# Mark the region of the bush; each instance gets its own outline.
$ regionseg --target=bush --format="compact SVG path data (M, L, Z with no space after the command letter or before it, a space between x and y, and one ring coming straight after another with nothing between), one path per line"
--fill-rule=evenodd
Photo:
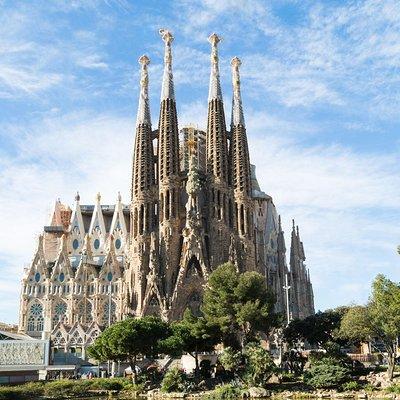
M225 369L226 370L233 372L237 370L237 368L241 365L242 359L242 354L238 351L237 351L230 347L226 347L223 351L219 356L219 360L221 364Z
M42 396L44 392L43 388L44 386L42 382L31 382L23 385L17 386L0 386L0 400L22 400L36 398Z
M88 388L95 390L114 390L119 391L125 387L126 386L130 384L130 382L128 379L120 378L97 378L99 379L88 380L85 382L89 382Z
M236 399L240 398L242 390L239 386L232 384L226 384L215 388L211 393L206 396L206 399L211 400L215 400L213 399L220 400L225 400Z
M276 366L271 357L268 351L263 348L259 345L255 344L250 344L246 346L245 350L246 366L245 379L248 384L252 386L264 386L272 375L276 370Z
M137 385L132 385L129 379L122 378L96 378L98 379L82 380L61 380L46 382L32 382L17 386L8 386L0 387L0 400L16 400L35 399L45 395L54 398L65 398L65 397L78 395L83 396L91 390L116 390L118 391L124 389L134 391L140 391L141 388Z
M167 393L185 391L185 382L187 381L187 377L185 373L177 368L172 368L166 372L163 379L161 383L161 391Z
M90 380L67 380L63 379L61 380L53 381L49 382L44 385L44 395L54 398L62 398L70 396L79 395L77 394L83 395L90 389L94 381Z
M355 391L360 389L360 384L356 381L350 381L345 383L341 386L341 390L346 391Z
M350 374L351 370L339 360L330 357L326 357L313 363L310 369L304 373L304 382L309 385L315 388L336 388L349 381L351 377Z
M400 394L400 386L398 385L392 385L386 389L387 391L391 393Z
M366 383L368 384L364 385L363 389L368 392L372 392L376 390L376 388L370 383Z

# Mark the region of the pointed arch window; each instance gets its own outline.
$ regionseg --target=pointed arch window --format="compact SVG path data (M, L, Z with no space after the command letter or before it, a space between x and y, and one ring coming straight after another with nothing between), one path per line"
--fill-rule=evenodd
M43 315L43 308L42 304L36 301L30 305L29 309L28 320L27 331L31 332L38 331L42 331L43 329L44 320Z
M101 324L104 326L108 326L110 322L110 324L114 323L116 320L116 303L113 301L109 302L107 299L103 305L103 314L101 320ZM111 309L110 306L110 302L111 304Z
M200 264L197 258L193 255L190 260L188 264L186 276L188 277L201 276L201 269Z
M52 321L53 323L53 327L59 322L66 322L67 305L64 301L59 301L54 305L53 312L53 317Z
M82 323L83 324L88 324L92 322L93 321L93 317L92 313L93 309L91 301L83 300L79 303L78 308L78 321Z
M156 296L157 295L153 295L150 300L149 302L149 306L153 307L157 307L159 306L159 302Z

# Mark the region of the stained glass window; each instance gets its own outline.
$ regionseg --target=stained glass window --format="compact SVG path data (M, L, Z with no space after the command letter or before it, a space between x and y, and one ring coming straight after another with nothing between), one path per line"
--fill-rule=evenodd
M29 311L28 323L27 330L30 331L42 331L43 329L44 322L43 315L43 307L41 303L35 302L30 306Z
M95 239L94 242L94 247L96 250L99 249L100 245L100 241L99 239Z
M110 316L110 322L112 323L116 321L116 305L114 301L111 301L111 311L109 315L109 301L106 301L103 306L103 314L101 322L103 326L108 326L109 318Z

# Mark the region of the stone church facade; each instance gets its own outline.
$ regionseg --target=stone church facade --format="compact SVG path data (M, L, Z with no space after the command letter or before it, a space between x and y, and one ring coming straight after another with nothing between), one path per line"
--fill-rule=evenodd
M207 129L203 132L189 127L182 129L180 142L172 68L172 47L173 37L169 31L159 30L165 45L163 77L158 127L154 130L151 122L148 87L148 56L139 58L141 69L139 103L136 124L130 203L125 205L119 194L115 205L101 205L101 195L96 195L95 205L82 205L78 193L72 208L57 201L49 225L44 227L32 262L22 278L19 330L35 337L50 337L54 348L74 352L84 358L85 350L105 327L127 316L158 315L167 320L179 319L187 307L198 313L209 274L220 264L231 261L239 272L256 271L264 275L267 283L276 296L276 311L283 313L289 310L289 318L303 318L314 313L313 291L298 228L293 223L289 268L286 262L286 248L281 222L272 199L260 189L250 160L240 86L240 60L236 57L231 61L233 90L231 125L227 128L219 74L218 53L219 36L210 35L211 59ZM288 286L289 302L284 288Z

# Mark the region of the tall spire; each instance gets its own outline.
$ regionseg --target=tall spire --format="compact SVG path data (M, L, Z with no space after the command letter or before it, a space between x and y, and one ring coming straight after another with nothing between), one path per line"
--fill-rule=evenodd
M251 181L251 170L249 152L245 125L243 113L240 89L240 81L239 68L241 64L240 58L236 57L231 60L232 72L233 95L232 104L231 139L230 152L230 176L235 192L235 196L245 196L250 197L252 192Z
M160 28L159 32L165 44L164 71L162 86L159 125L158 159L159 169L159 177L160 183L169 179L171 176L179 174L179 139L177 115L173 81L172 66L172 58L171 45L173 40L173 36L171 32Z
M233 94L232 103L232 115L231 126L235 126L240 125L245 126L242 104L240 85L240 79L239 68L241 65L241 61L238 57L234 57L231 61L232 71Z
M160 260L162 273L165 277L165 290L170 295L173 289L173 281L177 273L177 266L179 263L179 251L177 251L180 245L180 210L181 188L178 123L173 81L172 64L172 54L171 47L173 39L173 35L167 30L161 28L159 32L165 45L164 68L164 72L162 85L158 131L158 208L159 221Z
M154 153L152 139L151 123L149 102L148 89L148 71L147 67L150 61L146 55L142 55L138 61L141 67L140 86L140 93L137 118L136 127L136 134L133 159L132 184L131 193L132 199L140 195L149 190L155 184L154 163Z
M141 66L140 87L140 95L139 100L137 117L136 126L143 124L151 125L151 120L149 103L148 86L149 79L148 76L148 64L150 63L150 59L145 55L144 55L139 58L138 62Z
M171 32L164 29L160 29L159 32L165 44L164 61L164 69L162 85L161 96L161 100L170 99L175 99L173 79L172 66L172 52L171 45L174 38Z
M211 44L211 70L210 79L209 94L208 101L215 99L222 100L222 93L220 83L220 79L218 62L219 62L217 45L222 39L216 34L214 33L209 36L208 40Z
M218 54L217 45L221 40L214 32L208 39L211 44L211 67L210 82L208 104L208 116L207 139L207 171L220 181L228 184L228 152L226 127L222 95L219 76L218 59Z

